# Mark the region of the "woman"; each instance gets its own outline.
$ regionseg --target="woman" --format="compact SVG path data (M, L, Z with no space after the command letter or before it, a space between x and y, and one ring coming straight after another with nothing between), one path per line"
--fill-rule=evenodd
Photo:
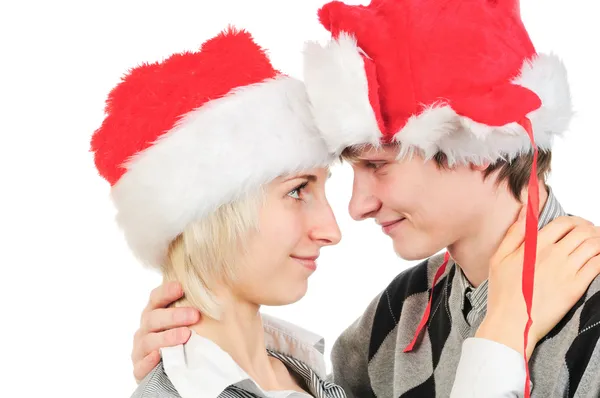
M314 335L278 321L263 319L258 312L260 305L282 305L295 302L303 296L321 248L339 242L340 232L325 197L324 185L332 158L317 130L313 127L302 82L275 71L263 51L245 31L229 29L203 44L199 51L173 55L163 61L133 68L109 94L105 119L91 140L98 172L111 183L111 195L117 210L117 220L133 253L146 265L162 272L165 280L180 282L186 294L174 306L192 306L207 315L205 323L191 327L192 335L186 345L164 349L160 364L152 375L171 396L268 396L267 391L278 390L329 397L343 396L343 390L324 381L322 354L315 347ZM136 394L146 396L156 385L141 386Z
M302 83L275 72L264 53L246 32L230 29L205 43L199 51L173 55L165 60L133 69L109 95L106 118L92 139L97 169L112 185L111 194L117 210L117 220L133 252L145 264L162 272L165 282L176 282L182 287L183 296L172 305L195 308L204 314L202 322L192 322L186 343L162 347L161 354L133 396L141 397L346 397L342 388L326 381L321 338L296 326L260 315L260 305L283 305L295 302L306 294L308 278L314 270L321 247L337 244L341 236L323 189L332 157L312 123ZM505 246L510 248L498 263L518 264L517 252L520 230L516 228ZM486 350L472 351L465 363L475 363ZM463 384L470 381L459 371L457 378ZM515 269L504 265L498 269Z

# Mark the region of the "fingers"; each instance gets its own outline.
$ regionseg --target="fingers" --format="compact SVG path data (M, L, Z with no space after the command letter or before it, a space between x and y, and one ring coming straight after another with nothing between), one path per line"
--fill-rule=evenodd
M135 333L132 354L132 360L134 364L134 376L139 383L160 361L159 349L186 343L192 333L187 327L200 321L200 312L192 308L165 308L183 296L183 290L180 284L176 282L167 282L157 287L151 292L148 304L142 313L139 330Z
M158 351L154 351L149 354L141 360L134 364L134 376L137 383L140 383L160 361L160 356Z
M596 255L598 248L596 243L600 236L600 228L590 225L581 225L576 227L557 243L556 247L559 252L565 255L569 256L569 260L573 259L577 261L580 267L590 258Z
M148 354L154 351L158 351L162 348L171 347L186 343L191 335L191 330L185 327L177 328L158 333L153 333L146 336L145 340L141 342L143 351Z
M584 265L578 272L576 276L577 286L578 290L579 291L575 292L581 296L588 288L591 283L600 273L600 254L588 260Z
M165 331L166 330L184 326L191 326L200 321L200 315L199 311L193 308L183 307L166 308L159 308L149 312L143 314L140 328L140 332L145 334L149 333Z
M152 311L159 308L166 308L170 304L174 302L183 296L183 292L182 288L180 284L176 282L168 282L164 283L153 290L150 295L149 301L144 311L145 312Z
M185 327L181 327L157 333L151 333L141 336L140 338L134 339L134 346L132 358L135 365L153 352L157 352L162 348L176 346L187 342L191 334L191 330Z
M577 251L587 240L600 237L600 229L590 224L586 224L584 225L578 225L563 238L557 243L557 247L561 248L565 254L570 255Z
M578 226L590 226L594 224L582 218L573 216L561 216L552 221L540 230L538 237L538 250L544 248L557 242L564 238L566 235Z
M516 251L520 247L524 240L525 234L526 206L522 206L518 218L509 229L493 257L493 262L500 262L506 258L509 255Z
M570 266L578 270L582 268L589 260L599 255L600 255L600 236L595 236L584 240L569 256L568 261ZM600 229L594 228L594 230L600 231Z

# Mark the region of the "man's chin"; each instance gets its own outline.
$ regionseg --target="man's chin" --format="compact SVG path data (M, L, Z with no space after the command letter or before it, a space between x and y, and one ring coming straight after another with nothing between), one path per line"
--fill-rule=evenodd
M412 244L409 242L398 242L394 241L394 249L396 254L402 259L406 261L417 261L424 260L438 253L442 249L430 249L422 247L416 244Z

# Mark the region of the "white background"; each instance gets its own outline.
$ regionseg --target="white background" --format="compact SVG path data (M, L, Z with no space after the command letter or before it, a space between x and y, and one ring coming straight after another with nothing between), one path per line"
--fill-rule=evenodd
M258 43L269 49L275 67L301 78L301 50L304 39L326 39L327 33L316 21L316 10L325 0L105 1L37 1L2 2L0 9L0 191L0 265L0 334L0 396L128 397L135 387L130 359L132 337L151 289L161 283L158 275L142 269L131 256L113 220L108 184L97 175L88 149L90 136L102 121L105 97L127 68L183 50L192 50L230 23L249 29ZM597 4L587 1L523 0L522 15L539 52L554 51L562 56L569 69L577 116L568 135L556 144L552 185L566 210L600 223L598 179L600 134L597 124L599 76ZM312 278L308 295L297 305L265 310L323 334L327 340L327 355L336 336L359 315L368 302L399 272L411 264L397 259L388 240L372 222L352 222L346 212L351 184L351 169L338 166L328 186L329 197L344 235L340 246L324 250L318 271Z

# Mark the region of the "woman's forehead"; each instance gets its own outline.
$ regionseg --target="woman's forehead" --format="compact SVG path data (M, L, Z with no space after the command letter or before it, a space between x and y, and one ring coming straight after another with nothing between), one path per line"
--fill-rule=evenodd
M286 181L294 179L303 178L307 179L310 181L315 181L321 179L326 179L330 178L331 174L329 167L318 168L308 169L286 175L287 176L280 177L282 181Z

